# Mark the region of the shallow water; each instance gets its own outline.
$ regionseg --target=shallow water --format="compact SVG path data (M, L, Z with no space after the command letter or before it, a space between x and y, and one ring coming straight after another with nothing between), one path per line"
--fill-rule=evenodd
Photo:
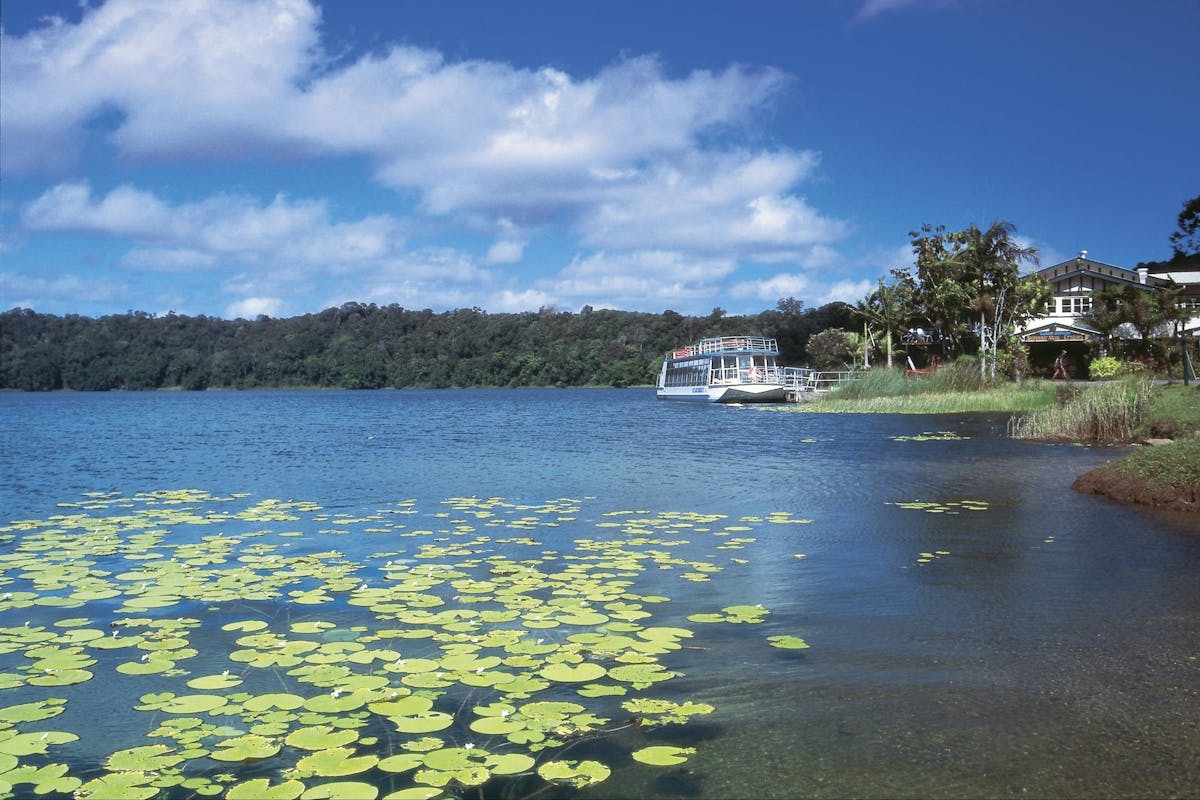
M740 558L706 583L683 582L676 571L644 575L645 587L671 597L655 623L695 628L688 614L759 602L772 613L761 624L705 626L698 648L677 651L666 663L683 675L665 685L672 697L711 703L717 711L688 725L588 745L616 768L607 781L577 794L598 797L822 797L1195 796L1200 789L1200 525L1156 517L1071 491L1073 477L1123 451L1007 440L1002 417L815 415L761 408L662 403L648 390L480 390L476 391L286 392L0 395L0 519L44 519L88 491L134 493L185 488L314 502L330 512L362 515L408 499L430 516L451 496L501 497L514 504L577 499L575 518L536 535L544 547L566 550L612 511L691 512L720 515L730 524L780 511L812 521L801 525L755 524ZM679 767L647 767L628 760L629 747L659 742L696 747L697 753ZM378 551L379 538L351 532L336 541L348 558ZM99 723L75 706L70 719L119 738L121 717ZM792 652L762 645L775 633L802 636L811 648ZM129 708L141 691L117 680L109 704ZM678 550L696 557L714 555L713 542L697 535ZM932 510L896 505L915 501L936 503ZM929 441L897 440L941 432Z

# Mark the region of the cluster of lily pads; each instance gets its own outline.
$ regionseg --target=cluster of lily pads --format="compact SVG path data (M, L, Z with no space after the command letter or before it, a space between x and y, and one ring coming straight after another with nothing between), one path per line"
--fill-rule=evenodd
M961 511L987 511L991 506L988 501L967 499L959 501L923 501L919 500L895 502L887 502L887 504L910 510L920 510L929 513L936 513L957 514Z
M720 515L618 510L581 522L582 501L564 498L537 505L514 504L499 498L451 498L435 513L423 514L410 499L364 515L328 513L314 503L215 496L196 489L135 494L93 493L45 518L12 521L0 534L0 796L74 796L78 798L226 797L231 798L437 798L473 791L519 796L552 785L580 788L606 780L614 766L587 746L602 736L620 743L632 761L659 767L684 763L695 749L669 743L671 729L714 711L712 705L670 692L679 650L704 648L692 629L656 622L671 599L639 588L648 572L672 571L683 582L704 582L743 563L756 525L807 523L784 512L730 521ZM691 614L686 621L703 625L762 623L770 611L744 603ZM808 646L800 636L767 636L762 646L794 651ZM703 536L716 554L698 558L683 546ZM555 540L553 550L532 537L540 532ZM353 547L327 547L346 535Z
M917 559L917 563L922 564L930 563L937 559L950 555L950 552L945 550L938 550L936 551L925 551L920 553Z
M910 441L914 442L937 441L958 441L970 439L969 437L961 435L953 431L936 431L932 432L926 432L916 435L901 435L889 437L896 441Z

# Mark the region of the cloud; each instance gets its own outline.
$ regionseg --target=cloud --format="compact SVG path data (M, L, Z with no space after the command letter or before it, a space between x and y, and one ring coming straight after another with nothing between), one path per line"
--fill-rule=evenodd
M261 315L272 317L278 317L285 306L283 299L275 297L247 297L229 305L226 310L226 317L232 319L253 319Z
M910 9L937 9L957 6L960 0L865 0L853 19L852 23L865 22L889 13Z
M787 189L813 172L818 158L810 152L781 151L772 153L689 153L674 161L660 162L654 169L611 189L593 205L583 211L577 227L584 242L596 246L642 248L682 247L713 252L735 252L748 257L790 256L840 239L849 231L846 223L820 215L801 198L788 194Z
M109 278L98 280L92 277L83 277L69 273L49 277L8 271L0 273L0 293L6 308L40 308L49 303L69 308L83 306L94 303L120 303L131 294L130 287L123 282Z
M129 186L118 187L97 202L93 200L90 187L87 183L63 183L49 189L22 210L21 221L26 228L37 231L59 231L66 230L96 233L111 236L129 236L141 238L157 238L168 234L171 226L171 212L156 196Z
M129 184L97 194L88 182L71 180L50 187L21 210L21 224L34 234L70 231L131 240L116 264L127 270L207 276L248 302L311 295L419 305L474 305L483 297L504 307L544 301L617 307L709 306L741 262L789 263L797 273L829 265L833 245L848 235L850 226L815 209L798 189L818 172L821 157L811 149L748 147L746 133L788 90L792 79L776 69L737 66L669 76L655 56L626 57L590 75L573 75L556 68L527 69L489 60L449 61L435 50L398 44L343 60L322 51L320 12L307 0L111 0L98 8L85 8L77 24L58 20L0 43L0 91L4 98L5 135L0 142L0 170L32 173L62 171L86 149L89 158L117 155L128 163L159 162L193 168L199 162L273 159L305 164L329 157L360 159L376 182L416 204L413 218L385 214L340 218L328 200L219 194L180 202ZM516 275L545 268L524 263L538 236L568 242L580 254L557 274L520 282ZM417 228L446 232L445 246L408 250L406 233ZM480 233L493 237L484 250Z
M586 303L599 307L660 311L666 308L688 312L708 311L713 305L713 298L721 293L725 279L736 270L736 261L726 257L696 257L682 252L657 250L602 252L575 258L555 276L542 282L542 288L560 304L573 307Z
M731 295L738 298L760 301L767 301L773 304L783 297L802 297L811 284L810 278L802 274L779 274L770 278L754 281L739 282L731 288Z
M493 244L489 249L484 259L484 263L493 264L509 264L521 262L526 242L514 240L501 240Z
M817 297L816 305L821 305L833 302L844 302L852 305L862 299L877 287L877 282L865 280L855 280L839 281L827 286L823 292Z
M112 142L128 156L191 154L217 156L278 146L280 137L271 124L286 114L297 83L310 74L316 54L318 12L305 0L239 3L184 0L165 4L149 0L116 0L86 11L78 26L57 20L22 37L4 36L0 50L6 133L3 160L5 170L47 167L49 160L72 156L84 140L85 126L101 114L115 112L120 117Z
M134 270L158 272L190 272L214 266L217 262L215 255L188 248L136 248L129 251L119 259L120 266Z
M124 257L123 265L138 269L161 269L167 271L211 267L219 261L264 264L287 264L297 267L324 267L375 261L399 250L404 245L397 219L375 214L351 221L334 221L325 201L293 200L280 193L265 205L246 196L219 195L172 207L152 193L129 186L118 186L102 197L94 197L87 183L66 183L53 186L21 210L21 222L28 230L48 232L63 231L87 232L112 237L127 237L141 244Z
M356 155L370 159L379 182L399 190L418 192L425 211L437 215L476 210L537 222L561 218L592 238L619 229L614 208L659 209L664 196L695 192L691 206L719 215L709 239L728 235L741 245L793 243L836 236L837 223L823 219L787 191L810 174L818 159L810 152L725 153L700 144L714 131L744 127L785 89L790 79L776 70L733 66L718 72L699 70L681 78L668 78L655 57L628 58L583 79L549 68L530 70L485 60L448 63L437 52L402 45L330 69L319 47L319 13L304 0L261 0L241 3L195 0L166 5L150 0L111 0L73 25L61 22L20 37L5 36L0 77L5 98L5 169L32 169L42 165L35 143L56 142L57 149L78 150L97 114L111 117L111 142L128 157L213 159L278 153ZM690 235L693 227L668 217L669 226L650 241L650 224L638 225L636 246L660 246L665 238Z
M519 234L517 228L510 220L501 219L497 225L501 230L501 238L490 247L483 260L487 264L513 264L522 261L527 240Z

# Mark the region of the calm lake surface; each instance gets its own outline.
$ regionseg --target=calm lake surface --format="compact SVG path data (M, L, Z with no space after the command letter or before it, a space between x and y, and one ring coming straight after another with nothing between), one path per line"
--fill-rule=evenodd
M1075 476L1125 451L1008 440L1003 417L818 415L757 408L657 402L651 390L629 389L0 395L0 522L49 518L92 491L126 495L193 488L219 496L308 501L345 521L333 545L315 522L296 543L360 559L415 546L352 521L402 502L436 535L450 497L500 498L515 508L568 499L573 511L527 533L543 549L569 554L578 540L620 536L606 521L692 511L709 519L671 533L674 554L720 565L703 583L681 577L687 568L652 567L633 578L639 592L670 598L653 606L654 624L691 629L696 636L661 662L681 675L647 693L711 704L715 710L684 725L613 736L575 749L571 758L597 758L613 767L611 778L591 788L544 793L541 797L785 798L796 797L1102 797L1195 796L1200 794L1200 540L1196 523L1157 517L1073 492ZM0 707L48 695L98 707L29 728L60 729L72 718L82 739L57 753L84 766L103 759L88 734L119 741L139 692L120 688L129 677L93 666L95 680L46 692L27 687L0 690ZM696 748L683 765L649 767L630 760L629 751L650 743ZM33 606L5 612L3 627L100 614L99 610ZM695 623L688 615L759 603L770 613L757 624ZM810 648L786 651L766 643L775 635L802 636ZM0 655L0 673L18 671L24 658L19 651ZM529 551L530 545L496 543L488 552ZM0 540L0 553L12 553L23 533ZM9 572L5 592L25 589L25 580ZM310 523L272 524L275 534Z

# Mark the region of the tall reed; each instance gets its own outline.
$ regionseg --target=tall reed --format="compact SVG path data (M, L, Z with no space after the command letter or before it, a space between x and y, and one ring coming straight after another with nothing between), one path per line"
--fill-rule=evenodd
M856 375L854 380L843 383L833 393L838 399L852 399L890 397L962 391L974 391L983 388L979 374L978 360L970 357L962 357L929 374L910 377L901 369L879 367Z
M1070 393L1060 404L1011 419L1008 426L1010 437L1024 439L1065 440L1104 443L1128 441L1133 438L1149 407L1154 383L1146 378L1136 378L1083 389L1076 393Z

